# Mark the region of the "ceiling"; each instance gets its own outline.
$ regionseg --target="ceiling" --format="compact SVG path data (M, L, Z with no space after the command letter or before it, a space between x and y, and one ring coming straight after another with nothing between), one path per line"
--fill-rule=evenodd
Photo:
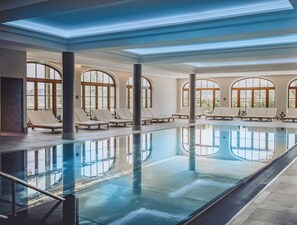
M112 69L131 70L134 63L142 63L144 67L144 72L157 75L177 77L185 77L190 73L195 72L201 76L239 76L297 74L297 4L297 0L182 0L149 0L44 0L1 0L0 5L0 47L26 50L29 57L47 60L60 60L61 51L72 51L76 53L76 61L83 64Z

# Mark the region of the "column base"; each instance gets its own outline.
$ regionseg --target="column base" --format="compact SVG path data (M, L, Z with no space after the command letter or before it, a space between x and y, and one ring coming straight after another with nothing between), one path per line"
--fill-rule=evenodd
M75 137L74 133L63 133L62 135L62 139L68 139L72 140L76 138Z
M196 123L196 119L189 119L189 123Z
M140 125L133 125L132 128L132 130L137 130L141 131L142 130L142 126Z

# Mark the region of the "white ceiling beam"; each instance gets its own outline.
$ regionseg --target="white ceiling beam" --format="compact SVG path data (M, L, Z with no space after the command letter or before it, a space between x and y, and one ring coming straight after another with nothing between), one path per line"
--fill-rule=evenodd
M0 23L2 23L19 20L42 16L46 16L54 14L63 13L75 10L81 10L85 8L89 8L91 7L123 1L124 0L60 0L40 1L36 0L36 1L27 2L27 4L19 4L24 0L10 0L9 6L7 2L2 0L0 3Z

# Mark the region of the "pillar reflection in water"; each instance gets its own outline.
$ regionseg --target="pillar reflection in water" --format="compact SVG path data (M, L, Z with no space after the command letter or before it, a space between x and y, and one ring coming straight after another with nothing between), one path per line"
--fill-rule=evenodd
M233 160L235 159L232 153L231 152L231 146L230 132L231 131L220 128L222 129L219 131L220 135L219 136L220 139L219 143L220 143L219 147L219 151L217 152L215 157L221 159L229 160Z
M141 169L142 163L141 138L141 134L139 133L133 135L133 193L136 194L141 194L141 187L142 171L142 167Z
M72 224L78 224L78 221L76 221L76 200L74 190L75 192L75 148L74 144L67 144L63 146L63 195L66 200L63 203L63 220L64 224L68 225Z
M189 147L189 171L195 171L195 166L196 168L195 161L195 154L196 138L196 130L195 126L191 126L187 129L189 129L189 141L188 139Z

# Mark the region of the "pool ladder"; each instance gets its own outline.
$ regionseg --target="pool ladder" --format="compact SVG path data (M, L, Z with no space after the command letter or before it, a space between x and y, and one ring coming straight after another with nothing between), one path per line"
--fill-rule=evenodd
M20 184L24 186L32 189L45 195L60 201L65 201L65 198L55 195L49 192L36 187L18 178L3 172L0 172L0 176L5 178L11 181L11 214L13 217L16 216L16 183ZM0 219L7 219L8 217L0 214Z

